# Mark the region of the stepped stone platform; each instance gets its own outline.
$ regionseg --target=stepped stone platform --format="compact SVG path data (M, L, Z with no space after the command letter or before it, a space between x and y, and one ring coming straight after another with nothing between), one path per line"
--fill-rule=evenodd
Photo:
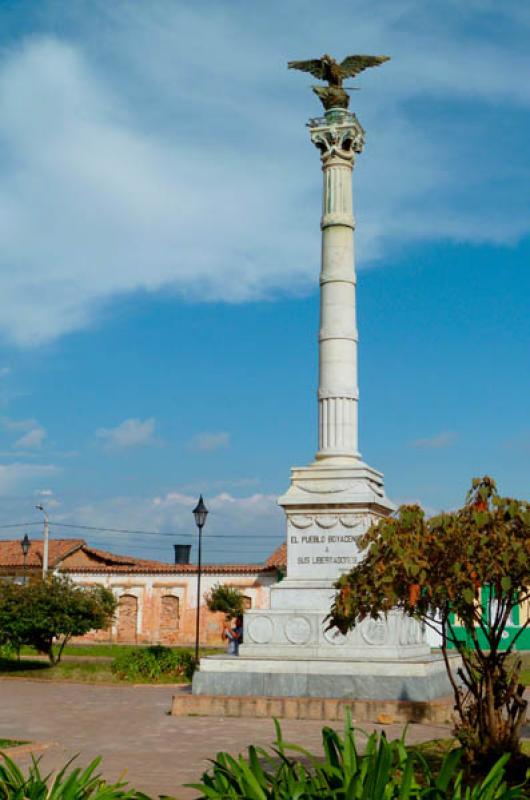
M377 658L368 647L365 659L309 658L300 653L297 658L253 657L212 656L201 659L200 668L193 677L193 694L197 696L232 696L283 697L381 700L429 702L452 693L444 660L440 654L395 658ZM459 655L450 655L454 672L460 664Z
M374 722L382 724L405 723L418 723L438 725L444 725L452 722L453 701L451 697L440 698L431 702L412 701L348 699L342 698L289 697L201 695L181 692L173 696L171 711L172 716L189 716L255 718L267 718L333 721L344 720L348 708L353 722Z

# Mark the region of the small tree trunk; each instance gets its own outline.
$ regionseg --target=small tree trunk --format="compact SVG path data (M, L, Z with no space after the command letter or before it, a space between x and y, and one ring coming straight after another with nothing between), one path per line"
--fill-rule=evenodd
M39 651L47 656L52 666L55 665L55 657L53 651L53 639L48 639L50 640L45 640L40 642L38 646Z
M58 664L60 661L65 647L70 638L70 636L64 636L63 640L59 646L55 660L55 664Z
M496 712L494 699L493 684L491 673L485 674L485 696L484 698L487 738L485 743L495 750L499 744L499 733L498 716Z

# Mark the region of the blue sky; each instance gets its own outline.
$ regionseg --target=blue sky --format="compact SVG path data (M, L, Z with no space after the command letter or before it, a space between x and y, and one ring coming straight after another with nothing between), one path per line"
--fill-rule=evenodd
M309 463L315 452L320 190L319 156L309 142L304 122L320 112L306 76L286 71L287 59L356 52L387 53L392 61L363 75L351 104L367 132L367 145L355 169L361 405L360 435L363 458L385 473L387 492L396 502L419 500L429 511L459 504L473 475L492 473L504 493L527 496L530 471L530 173L530 8L518 2L417 0L336 2L334 14L315 1L215 3L168 0L63 3L50 0L0 2L0 524L39 520L34 503L44 501L56 523L165 532L168 536L82 532L92 544L145 557L171 558L170 546L194 533L191 509L201 490L212 512L207 524L207 560L260 560L283 538L283 521L275 500L287 487L290 466ZM53 527L53 535L74 535L82 529ZM0 536L18 536L24 529L3 529Z

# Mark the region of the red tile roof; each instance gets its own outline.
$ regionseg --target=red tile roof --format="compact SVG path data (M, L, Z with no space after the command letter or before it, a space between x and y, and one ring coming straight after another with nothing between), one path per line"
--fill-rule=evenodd
M63 559L85 545L84 539L50 539L49 543L48 556L49 565L52 569ZM0 567L23 567L24 561L20 540L0 540ZM43 551L43 541L42 540L31 540L31 545L28 554L26 563L28 568L35 567L42 567Z
M146 574L187 574L197 572L197 566L193 564L178 564L118 555L88 546L83 539L49 539L49 565L51 569L59 568L63 574ZM202 566L202 572L209 574L257 574L273 570L273 565L265 564L207 564ZM10 568L22 569L24 564L20 540L0 541L0 570L4 571ZM42 568L43 540L32 540L26 563L29 569Z
M285 568L287 563L287 550L286 543L283 543L272 553L265 563L266 566L270 568Z
M192 574L197 572L197 566L193 564L174 564L138 559L137 563L131 566L121 565L96 566L88 567L65 567L60 570L62 574ZM266 565L260 564L203 564L201 568L202 574L259 574L265 572L270 572L272 568Z

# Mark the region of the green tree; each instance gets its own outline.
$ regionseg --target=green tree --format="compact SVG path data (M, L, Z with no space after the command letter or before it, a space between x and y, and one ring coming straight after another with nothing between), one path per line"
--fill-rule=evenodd
M108 627L112 621L116 606L116 602L111 592L103 587L78 587L66 578L53 576L45 580L39 580L22 586L7 582L0 584L0 640L19 649L21 644L31 645L48 656L52 665L59 662L65 646L72 637L83 635L89 631Z
M4 581L0 583L0 647L6 648L6 651L14 650L19 655L21 646L24 642L25 628L23 616L20 612L22 604L22 593L23 587L11 581Z
M521 662L513 653L519 636L529 623L524 623L505 649L500 648L514 607L530 598L530 506L528 502L499 496L492 478L474 479L464 507L454 512L441 514L428 519L418 505L401 506L394 517L381 519L359 540L364 559L336 582L337 591L328 624L345 633L366 617L376 618L396 607L441 634L443 656L454 693L456 717L455 732L471 761L488 765L504 752L519 756L521 729L525 721L527 704L519 678ZM461 655L461 665L454 674L448 654L450 644ZM465 630L464 640L455 628L455 615Z
M224 613L227 619L232 619L244 613L244 599L242 594L238 588L228 586L221 584L216 584L209 593L205 595L206 603L210 611Z

